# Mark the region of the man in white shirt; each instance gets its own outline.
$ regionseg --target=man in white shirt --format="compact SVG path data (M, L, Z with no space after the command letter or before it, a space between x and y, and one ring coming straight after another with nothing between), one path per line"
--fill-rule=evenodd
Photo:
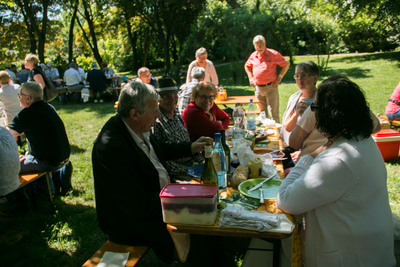
M60 76L58 71L57 68L53 68L53 67L52 63L48 62L47 65L48 70L52 72L52 80L53 80L59 79L59 75Z
M77 64L75 63L71 63L69 64L69 68L64 74L64 82L65 82L67 86L69 91L80 90L84 88L84 85L81 84L82 80L77 69Z
M87 83L86 82L85 79L86 81L86 77L85 70L79 66L78 67L78 72L82 80L83 84Z

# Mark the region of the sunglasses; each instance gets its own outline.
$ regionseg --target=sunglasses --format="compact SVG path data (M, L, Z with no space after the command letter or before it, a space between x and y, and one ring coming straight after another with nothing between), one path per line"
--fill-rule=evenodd
M314 112L320 107L317 106L313 103L311 103L310 106L311 111Z

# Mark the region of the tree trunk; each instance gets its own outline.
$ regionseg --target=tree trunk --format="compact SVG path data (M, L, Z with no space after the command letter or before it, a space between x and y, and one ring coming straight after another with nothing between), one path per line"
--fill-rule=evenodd
M132 52L132 63L131 67L133 72L135 72L137 68L137 48L136 50L137 35L136 30L133 35L131 29L132 28L130 22L129 23L129 19L125 14L126 30L127 28L128 38L131 46Z
M72 15L69 32L68 47L68 62L73 62L73 55L74 37L74 27L75 21L77 17L77 13L79 2L78 0L75 3L74 9Z
M82 1L84 8L84 15L89 27L89 31L92 42L91 48L93 53L93 55L98 63L98 64L102 63L102 58L99 52L97 44L97 38L95 33L93 20L88 8L87 1L85 0Z
M147 66L147 61L149 49L150 37L149 30L147 27L145 31L144 48L143 46L144 50L144 54L142 67L143 66Z

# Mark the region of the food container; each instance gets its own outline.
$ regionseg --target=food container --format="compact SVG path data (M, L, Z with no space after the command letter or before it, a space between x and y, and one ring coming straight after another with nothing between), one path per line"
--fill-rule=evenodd
M380 151L385 162L394 159L398 159L399 150L400 142L400 133L394 130L390 129L383 129L377 133L372 135L373 138L377 144Z
M161 199L163 218L165 223L191 224L198 225L213 225L215 222L217 214L217 199L218 185L188 184L167 184L161 191L159 195Z

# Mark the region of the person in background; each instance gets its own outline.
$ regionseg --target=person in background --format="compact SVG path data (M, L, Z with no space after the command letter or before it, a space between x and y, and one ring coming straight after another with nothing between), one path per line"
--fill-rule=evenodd
M115 74L114 70L110 67L107 66L109 65L105 62L101 62L103 63L100 63L100 67L104 74L105 74L106 78L110 78ZM107 79L107 86L114 87L115 87L115 80L111 79Z
M80 75L79 76L78 68L76 63L71 63L69 64L69 68L68 70L64 72L64 79L63 79L67 86L69 91L80 90L81 90L85 87L84 86L82 83L82 79Z
M11 81L12 79L13 84L16 84L17 83L17 79L16 75L11 69L9 64L5 64L5 71L9 74Z
M24 64L27 69L30 70L30 74L28 78L28 81L33 81L39 83L42 87L44 90L46 86L45 85L44 79L40 71L42 70L43 71L41 67L39 65L39 60L37 56L33 54L29 53L25 58Z
M92 92L94 99L94 103L98 103L99 101L98 99L97 101L97 94L99 94L100 101L100 104L104 102L103 96L103 92L107 89L106 81L106 77L102 71L98 69L97 63L92 63L91 68L92 66L92 70L88 72L87 77L87 82L88 80L90 86L90 90L92 90Z
M87 84L86 83L86 77L85 70L79 66L77 64L78 69L77 69L82 81L83 85Z
M220 129L227 129L230 122L228 115L217 106L214 102L217 95L217 91L215 85L209 82L200 82L193 88L192 97L192 101L184 111L182 117L185 123L185 126L188 130L190 138L192 141L202 136L214 138L214 134L220 131Z
M187 74L186 83L188 83L192 82L193 78L191 75L192 69L195 67L200 67L204 68L206 73L205 76L204 81L208 82L212 82L215 86L218 86L219 80L218 82L218 77L214 66L212 62L211 61L207 59L208 53L207 55L207 50L203 47L202 47L197 50L195 54L196 60L191 62L188 68Z
M119 97L119 103L116 115L110 118L102 128L93 146L92 159L97 217L101 230L108 236L109 240L118 244L148 246L152 248L158 258L167 263L172 261L174 253L174 244L163 221L159 194L161 189L170 182L170 177L165 167L165 161L185 157L189 157L194 153L200 153L204 148L204 137L195 142L163 143L158 143L150 133L150 129L160 115L158 107L159 96L153 87L147 84L138 82L132 82L125 85Z
M156 121L153 128L153 135L159 143L175 143L181 141L190 141L189 135L184 125L184 121L179 114L177 106L178 96L178 92L179 90L171 78L163 78L158 81L159 86L156 90L160 96L159 106L160 116ZM165 166L171 175L171 179L175 181L191 181L192 177L188 175L186 171L188 167L192 166L194 162L194 158L198 164L204 160L199 154L195 154L189 157L166 161Z
M256 51L251 54L245 64L245 70L248 76L249 82L251 86L255 87L255 96L258 98L259 102L258 106L260 110L270 114L271 118L278 123L280 122L279 113L279 97L278 86L284 76L289 68L290 64L280 53L272 49L266 47L266 42L264 36L258 35L254 37L253 42ZM276 69L278 65L282 68L278 76Z
M58 80L60 77L59 73L57 69L58 68L53 67L52 63L48 62L47 65L48 72L51 72L51 74L48 74L51 76L51 80L53 84L54 84L56 88L61 87L61 83Z
M277 207L287 213L295 215L298 222L301 222L300 237L303 249L302 260L305 266L397 266L393 251L394 247L393 223L387 188L387 171L379 149L371 136L374 128L367 102L363 93L357 85L347 79L339 79L323 83L318 88L316 102L309 107L315 113L316 121L316 128L328 138L327 142L308 155L303 156L280 185L277 198Z
M18 188L20 184L19 179L20 165L18 147L13 137L7 129L3 127L0 127L0 167L0 199L2 200L0 206L0 214L7 214L7 211L10 207L6 200L7 196Z
M139 82L141 82L146 83L151 85L155 88L157 88L158 84L157 85L157 80L153 77L152 77L149 69L145 67L143 67L139 69L137 73L138 74L138 78L136 78L132 81Z
M5 71L0 71L0 84L1 88L0 93L0 97L1 103L2 101L5 106L5 110L7 115L7 118L8 122L11 122L15 116L19 113L21 109L19 101L19 90L20 86L17 84L11 85L10 82L10 78L9 74Z
M178 100L179 106L179 114L182 115L182 114L185 109L190 103L193 89L200 81L204 81L205 75L205 69L201 67L194 67L191 72L191 76L193 77L192 81L190 83L186 83L182 85L181 84L180 90L182 90L178 93L179 97L179 102Z
M19 79L17 67L15 64L12 64L11 67L11 71L15 74L17 79L16 78L17 82L19 82L19 81L18 77Z
M390 121L395 120L400 120L400 81L399 83L393 92L391 96L385 109L385 114L386 116Z
M21 84L27 81L30 73L30 70L26 69L24 64L21 64L21 70L18 74L19 78L19 84Z

